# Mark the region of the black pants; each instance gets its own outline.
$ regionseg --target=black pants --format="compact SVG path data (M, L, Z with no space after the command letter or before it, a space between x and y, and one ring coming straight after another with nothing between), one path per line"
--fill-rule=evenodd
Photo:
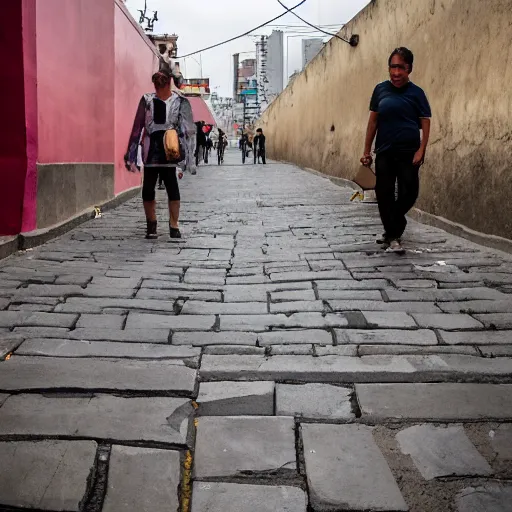
M260 156L263 164L266 164L266 157L265 150L263 147L262 149L254 150L254 162L256 165L257 159L259 163Z
M407 225L406 214L415 204L419 191L419 167L412 164L415 152L403 152L385 151L376 156L376 193L380 215L387 238L391 240L401 238ZM395 186L397 182L398 193L395 197Z
M144 169L144 174L142 192L142 197L143 201L153 201L155 198L155 188L159 175L160 175L165 185L169 201L180 201L180 194L177 177L176 176L176 167L148 167Z

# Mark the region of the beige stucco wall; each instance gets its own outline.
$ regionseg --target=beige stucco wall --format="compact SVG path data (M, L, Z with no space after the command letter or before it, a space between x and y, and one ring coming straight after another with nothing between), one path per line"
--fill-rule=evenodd
M271 157L296 163L338 177L351 178L357 167L363 148L370 96L376 83L387 79L387 57L396 46L407 46L415 53L415 65L411 79L425 90L433 109L432 132L425 165L422 169L419 208L483 232L512 238L512 0L374 0L350 22L340 35L360 34L360 44L354 48L334 38L267 110L260 122L267 134L268 152Z

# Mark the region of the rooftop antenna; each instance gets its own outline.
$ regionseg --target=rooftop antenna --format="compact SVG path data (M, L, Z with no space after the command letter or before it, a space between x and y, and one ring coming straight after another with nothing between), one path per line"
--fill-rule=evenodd
M146 21L147 25L148 26L144 27L143 27L146 32L153 32L154 28L154 23L159 20L158 19L158 11L153 11L153 18L149 18L147 15L147 0L144 0L144 10L138 10L139 14L140 12L139 24L143 25Z

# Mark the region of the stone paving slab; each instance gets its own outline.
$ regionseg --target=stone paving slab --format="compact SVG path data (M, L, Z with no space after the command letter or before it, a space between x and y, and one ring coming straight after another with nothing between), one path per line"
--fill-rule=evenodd
M205 355L202 359L200 374L202 380L287 380L309 382L338 382L342 383L361 382L427 382L487 379L493 377L508 378L512 370L512 358L502 358L494 360L455 354L444 354L428 356L415 355L407 356L369 356L361 357L325 356L320 358L304 356L223 356Z
M351 405L350 399L352 392L351 388L346 388L324 384L313 384L295 385L277 384L276 389L276 415L281 416L299 416L304 418L313 419L348 420L355 418Z
M281 417L233 416L229 417L201 417L198 421L193 475L195 479L204 480L215 477L226 477L259 476L278 474L283 477L292 477L296 475L296 461L294 423L293 418Z
M66 358L79 357L123 358L140 359L173 359L198 358L200 354L200 348L185 346L170 346L158 344L138 343L101 342L58 339L28 339L16 351L16 355L33 356L62 357Z
M124 510L132 510L140 512L174 511L179 509L178 492L178 487L180 483L180 452L156 449L114 445L111 451L108 475L108 484L102 512L116 512Z
M355 384L356 394L363 418L374 420L393 419L411 419L433 421L453 421L491 419L512 420L512 385L508 384L436 383L423 383L405 384Z
M386 461L375 442L370 428L363 425L336 425L302 424L301 428L310 500L315 511L352 510L409 511Z
M258 334L254 332L231 332L195 331L191 332L177 332L172 335L172 345L190 345L197 346L222 345L256 345L258 338Z
M245 415L262 416L270 416L274 415L274 397L275 385L273 381L250 382L243 382L225 381L223 382L200 383L198 399L196 400L199 406L198 413L203 416L241 416Z
M33 312L1 311L0 312L0 327L34 326L47 327L65 327L69 328L74 326L79 315L74 314L63 314L40 312L42 313Z
M370 329L366 330L362 329L336 329L336 335L339 343L370 344L387 344L424 345L437 345L438 341L434 331L421 329L412 331L395 329L389 329L376 330Z
M306 330L280 330L271 332L259 333L258 336L258 341L261 346L291 344L311 344L332 345L332 334L326 330L314 329L308 329Z
M15 350L23 341L23 337L18 335L9 333L4 335L0 334L0 360L3 360L7 355Z
M486 328L491 329L512 329L512 313L496 313L492 314L479 314L474 316L479 321L483 323Z
M191 394L195 389L196 370L186 367L179 361L148 361L126 360L122 361L95 359L39 357L27 357L15 356L2 365L2 370L0 374L0 389L10 391L64 389L125 391L164 391L185 394Z
M174 300L149 300L137 298L127 299L105 298L93 298L71 297L62 304L56 306L55 311L59 313L101 313L106 309L138 310L142 310L173 313L174 309Z
M165 315L138 313L130 312L125 327L128 329L135 328L139 329L166 328L173 330L186 330L190 331L201 330L207 330L212 329L215 323L215 316L209 315Z
M67 333L61 337L82 341L104 341L113 342L136 343L143 343L168 344L170 336L170 329L153 328L151 329L123 329L87 328L81 329L79 328ZM33 337L37 337L38 333L37 331Z
M63 436L109 440L121 442L156 442L185 445L187 436L188 418L191 411L190 400L183 398L151 397L137 397L127 398L98 394L84 398L76 397L61 397L57 398L33 394L12 395L0 409L0 435L7 436L19 435L26 436Z
M456 499L457 512L509 512L512 499L512 485L490 482L483 485L474 487L468 487L462 490L458 495Z
M406 455L410 455L416 467L427 481L435 478L451 476L488 476L494 472L485 459L477 450L465 433L463 427L459 425L449 426L434 426L429 424L411 426L401 431L395 436L402 452Z
M508 460L512 460L512 424L500 424L496 429L489 433L489 437L491 445L494 451L497 455L499 459Z
M444 343L451 345L467 344L468 345L491 345L508 344L512 345L512 330L508 331L500 331L454 332L439 330L439 334Z
M329 304L334 311L375 311L413 313L439 313L440 311L436 304L432 302L385 302L381 300L327 300Z
M80 511L89 486L88 480L94 472L97 444L92 441L69 441L47 440L45 441L34 441L0 442L0 474L0 505L42 510Z
M417 325L414 319L408 314L404 312L369 311L361 311L367 323L369 328L404 329L416 329Z
M426 355L449 354L459 354L479 357L481 352L485 354L480 346L480 353L475 346L464 346L460 345L456 346L426 345L390 345L386 344L374 345L368 345L364 344L357 347L357 355L361 356L384 355ZM506 355L512 356L512 352Z
M195 482L193 487L192 504L192 512L306 512L307 502L307 496L299 487L255 485L213 482Z
M263 315L267 314L267 304L263 302L239 302L231 303L209 302L190 300L185 303L180 315L209 315L213 314L234 315Z
M437 314L423 314L413 313L412 315L419 326L425 328L449 330L474 329L479 329L483 328L483 324L466 314L445 314L441 313Z

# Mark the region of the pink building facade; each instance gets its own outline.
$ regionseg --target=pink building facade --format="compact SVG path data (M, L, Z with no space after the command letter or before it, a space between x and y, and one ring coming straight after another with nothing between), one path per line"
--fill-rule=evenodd
M0 4L0 54L3 58L3 78L0 82L0 94L4 122L0 142L0 235L14 235L57 225L132 188L140 186L140 175L127 172L124 167L123 158L135 111L141 95L151 90L151 74L158 66L158 53L128 12L122 0L12 0Z

